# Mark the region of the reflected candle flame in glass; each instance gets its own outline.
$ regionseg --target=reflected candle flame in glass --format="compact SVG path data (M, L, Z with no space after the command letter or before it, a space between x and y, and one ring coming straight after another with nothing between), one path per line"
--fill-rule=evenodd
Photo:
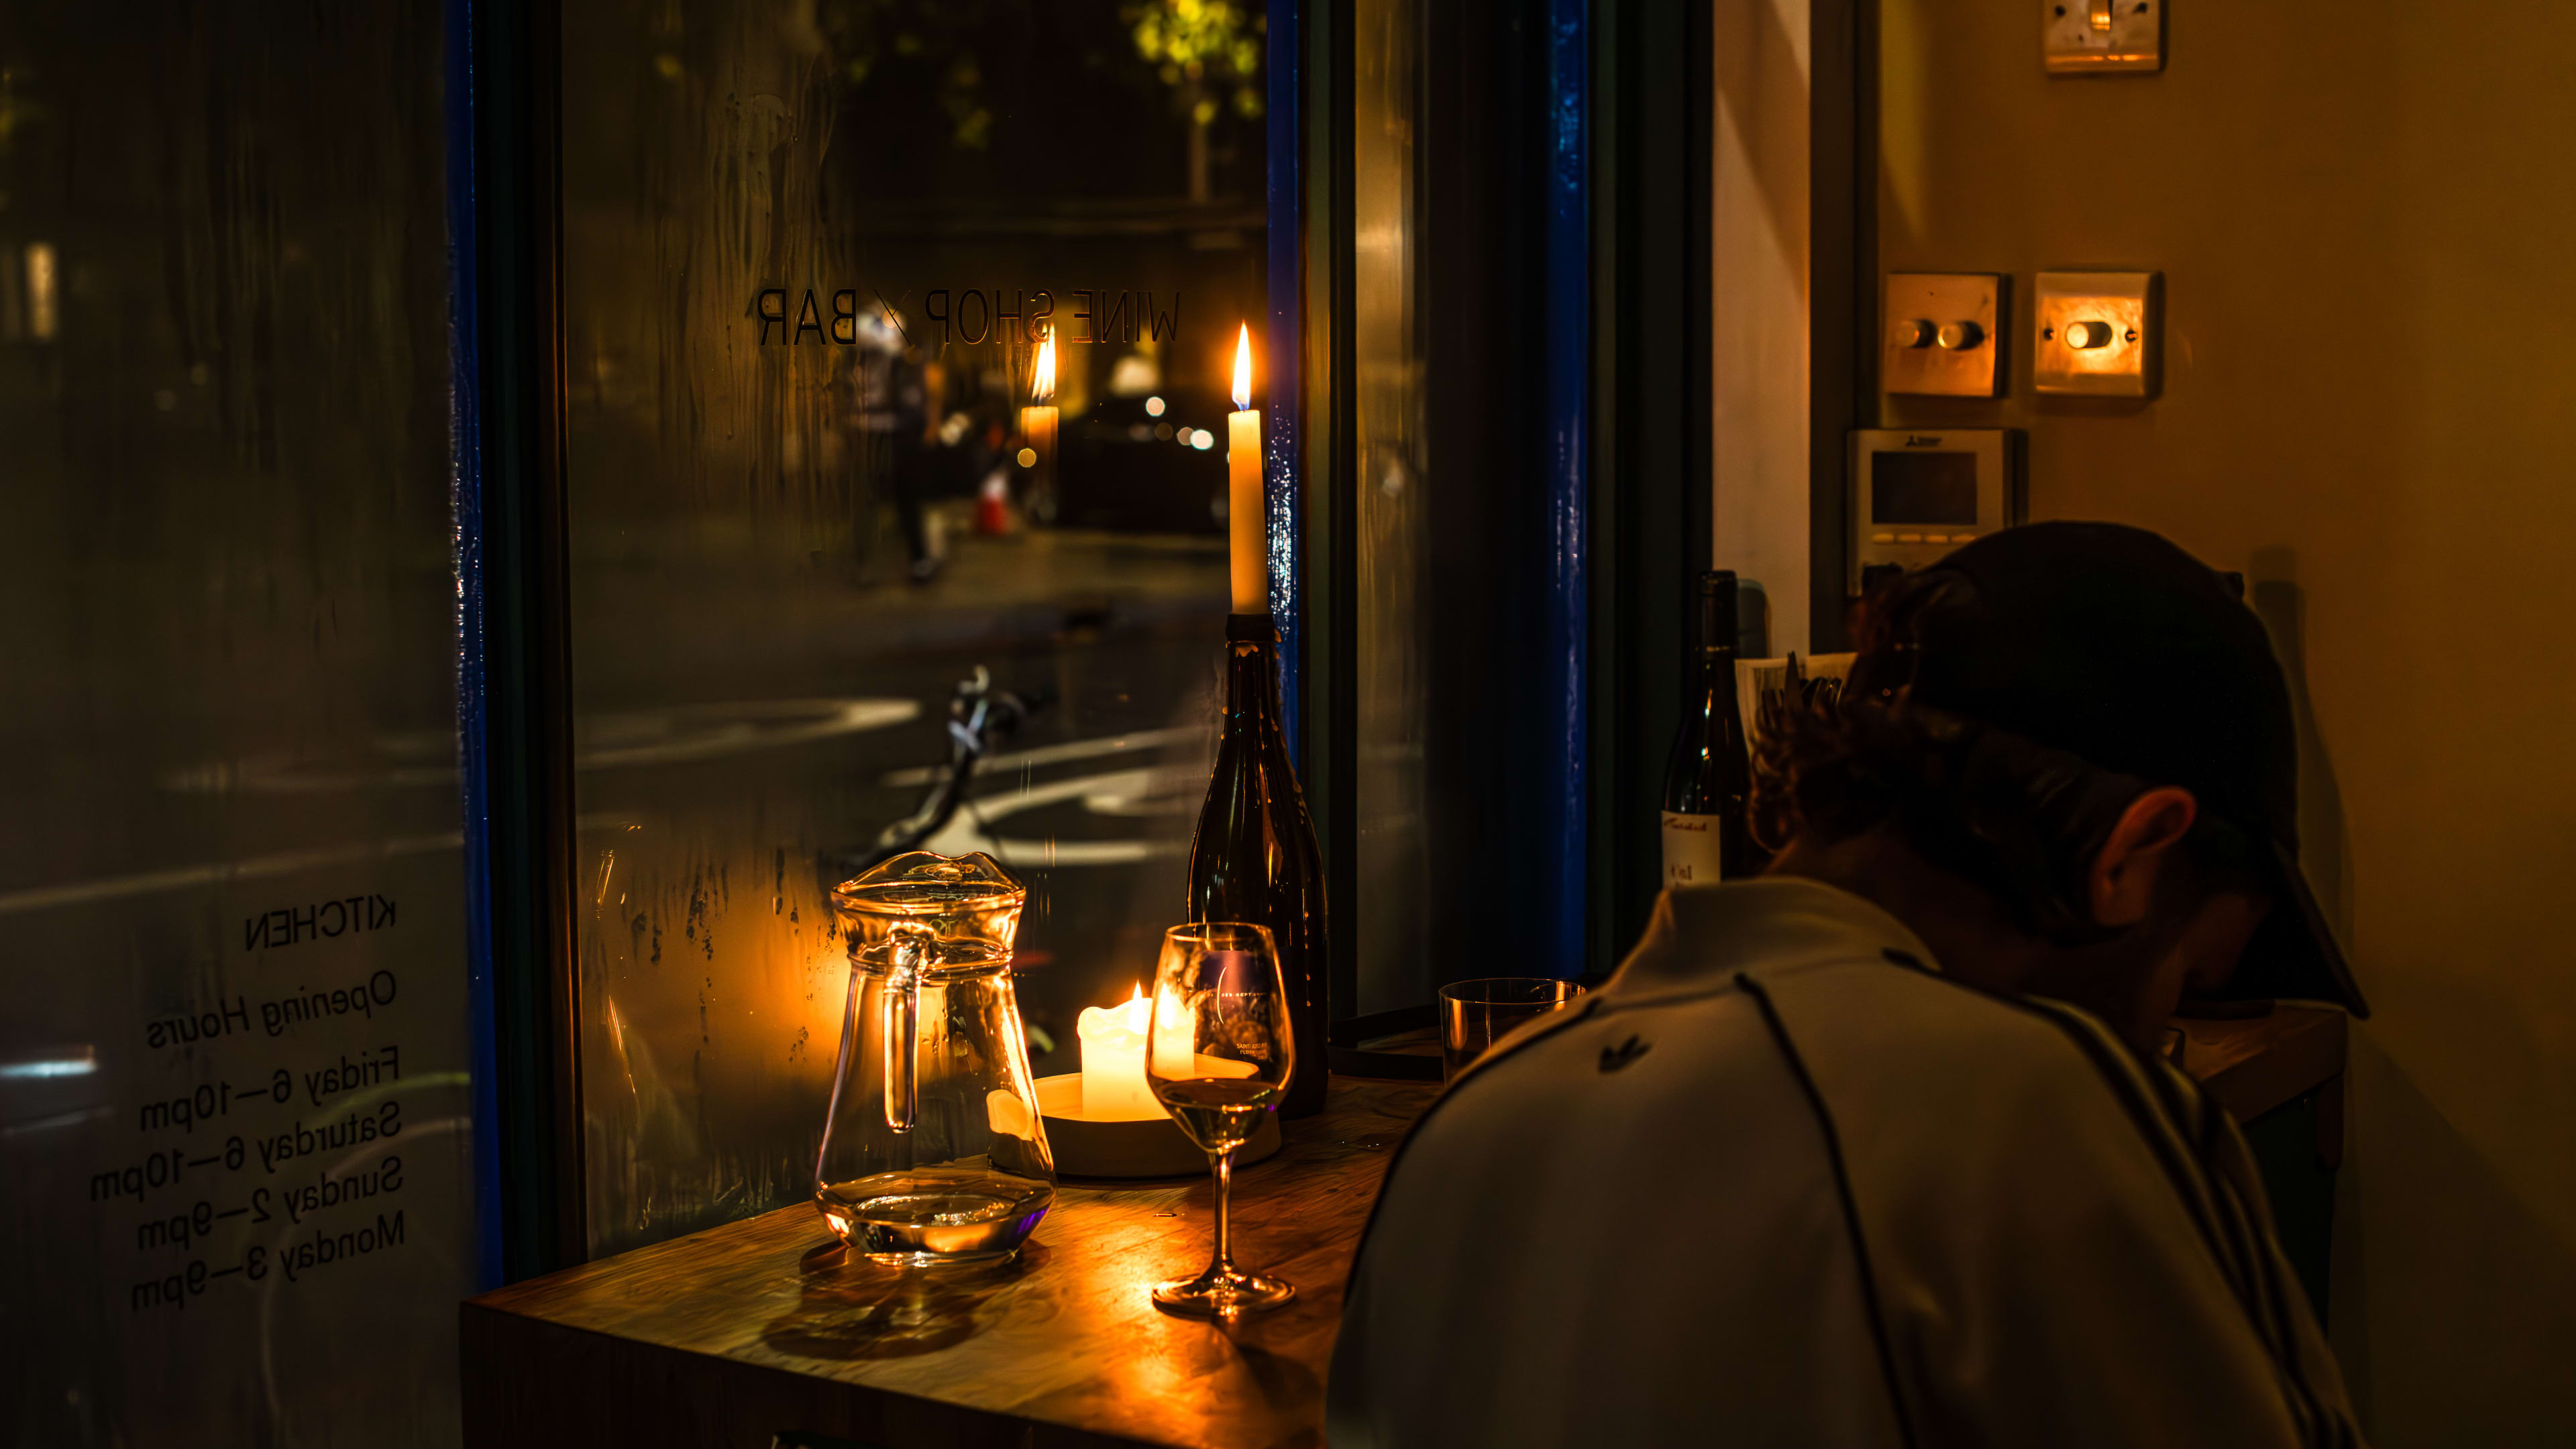
M1034 469L1054 461L1058 430L1058 410L1054 404L1056 385L1055 341L1050 334L1040 345L1033 367L1030 403L1021 410L1022 433L1027 445L1016 452L1015 459L1022 468Z

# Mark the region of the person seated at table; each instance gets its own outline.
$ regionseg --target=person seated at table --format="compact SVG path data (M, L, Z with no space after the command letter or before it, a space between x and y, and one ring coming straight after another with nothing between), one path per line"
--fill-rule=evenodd
M1873 596L1845 694L1775 716L1757 748L1755 815L1781 852L1764 878L1667 890L1642 941L1603 988L1502 1043L1454 1084L1399 1149L1355 1265L1329 1381L1329 1441L1339 1449L1541 1445L2276 1446L2359 1443L2337 1367L2273 1235L2264 1196L2237 1128L2158 1053L2178 997L2225 986L2364 1006L2296 867L2296 758L2288 689L2258 621L2210 570L2155 534L2110 525L2050 523L1991 534Z

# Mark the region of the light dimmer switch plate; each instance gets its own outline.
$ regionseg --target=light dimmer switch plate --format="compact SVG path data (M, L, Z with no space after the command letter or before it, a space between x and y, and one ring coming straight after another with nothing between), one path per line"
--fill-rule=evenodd
M2002 345L2006 278L1997 274L1930 274L1890 273L1886 283L1881 378L1885 392L1897 394L1997 397L2005 372L1998 362Z
M2040 394L2150 397L2158 384L2158 334L2161 324L2161 282L2157 272L2042 272L2037 275L2034 304L2033 377Z
M2163 64L2164 0L2042 0L2045 70L2060 74L2087 74L2159 71Z

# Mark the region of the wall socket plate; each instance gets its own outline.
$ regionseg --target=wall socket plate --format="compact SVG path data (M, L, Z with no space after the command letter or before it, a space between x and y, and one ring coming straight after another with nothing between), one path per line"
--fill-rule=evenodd
M1890 273L1886 279L1881 372L1882 389L1893 394L1993 397L1999 395L2008 372L2000 363L2008 277L1998 274L1940 274Z
M2035 389L2041 394L2152 397L2158 389L2162 291L2159 272L2067 271L2038 273L2035 287L2033 369Z
M2163 67L2164 10L2169 0L2043 0L2043 52L2046 71L2057 74L2153 73Z

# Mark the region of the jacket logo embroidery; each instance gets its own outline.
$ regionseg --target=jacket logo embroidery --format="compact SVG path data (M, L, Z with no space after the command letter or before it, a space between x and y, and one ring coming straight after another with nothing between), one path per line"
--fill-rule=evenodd
M1607 1074L1624 1068L1643 1056L1651 1047L1651 1043L1643 1042L1632 1034L1625 1042L1615 1047L1605 1046L1601 1049L1598 1070L1602 1073Z

